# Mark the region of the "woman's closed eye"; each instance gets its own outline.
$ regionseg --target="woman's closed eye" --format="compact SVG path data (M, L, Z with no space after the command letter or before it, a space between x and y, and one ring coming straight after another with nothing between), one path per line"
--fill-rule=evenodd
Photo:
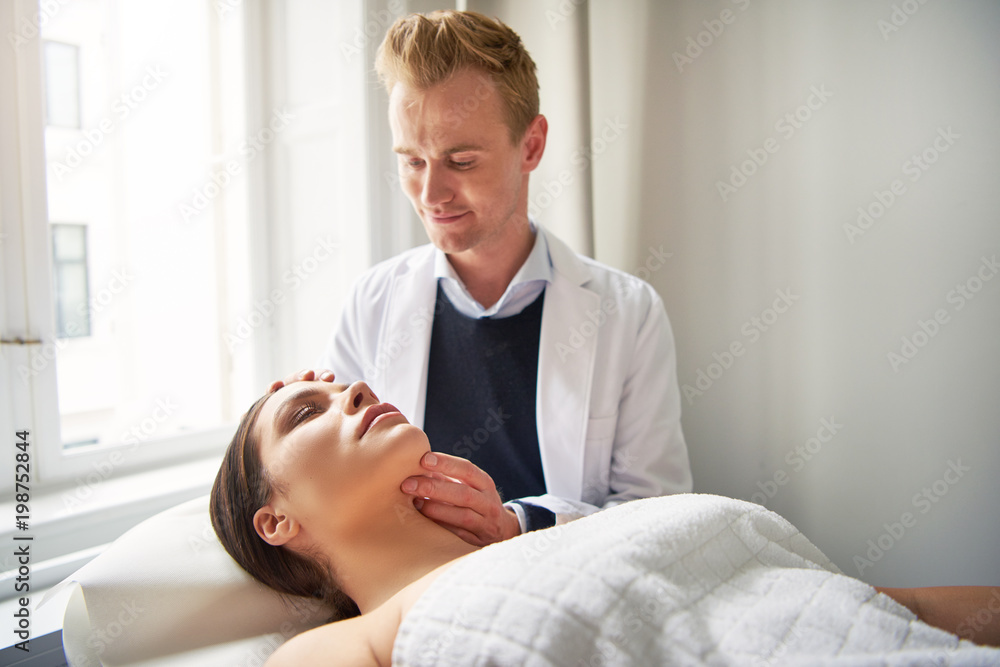
M299 407L293 414L289 422L291 427L294 428L315 414L322 412L322 407L313 402L309 402Z

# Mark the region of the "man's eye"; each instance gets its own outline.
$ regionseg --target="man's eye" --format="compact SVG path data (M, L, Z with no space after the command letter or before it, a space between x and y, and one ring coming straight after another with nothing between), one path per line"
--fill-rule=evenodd
M411 159L406 162L408 167L414 168L418 168L423 165L423 161L418 159Z
M473 161L452 161L452 165L458 168L467 168L473 166Z

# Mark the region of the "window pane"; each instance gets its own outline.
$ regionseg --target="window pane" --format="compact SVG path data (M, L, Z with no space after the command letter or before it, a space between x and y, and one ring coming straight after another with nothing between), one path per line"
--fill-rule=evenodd
M51 227L53 247L53 256L56 261L86 261L86 228L82 225L53 224Z
M88 270L86 244L86 227L82 225L54 224L51 228L53 248L53 279L57 332L58 338L72 338L90 336L90 323L88 307Z
M231 352L224 343L225 327L249 310L245 198L246 159L238 150L245 138L242 57L224 49L218 31L234 26L221 24L202 0L144 3L94 0L66 5L42 26L44 39L78 45L79 91L71 96L46 87L53 118L78 114L83 121L79 131L49 126L45 131L49 220L79 220L87 226L86 246L54 227L54 286L58 325L68 330L86 325L90 336L64 339L57 348L58 393L64 446L82 443L141 445L161 438L231 424L253 399L251 344ZM234 161L239 168L218 177L219 165Z
M48 125L72 128L80 128L78 46L58 42L46 41L44 45L44 55L46 102L46 119Z

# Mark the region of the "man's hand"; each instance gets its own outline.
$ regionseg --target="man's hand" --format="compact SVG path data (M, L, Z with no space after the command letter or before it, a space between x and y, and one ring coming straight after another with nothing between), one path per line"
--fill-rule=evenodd
M333 382L335 378L334 373L328 370L317 371L311 370L302 370L288 376L283 380L278 380L271 383L267 389L267 393L271 393L285 386L297 381L306 381L319 380L329 382Z
M414 506L426 516L472 545L484 546L520 535L520 527L516 514L504 506L493 481L488 474L466 459L435 452L429 452L421 459L421 465L429 471L427 475L409 477L401 483L401 491L415 497Z

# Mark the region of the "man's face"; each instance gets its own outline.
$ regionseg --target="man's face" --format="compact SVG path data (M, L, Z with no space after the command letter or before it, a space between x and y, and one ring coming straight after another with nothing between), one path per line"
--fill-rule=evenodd
M503 116L500 96L490 78L477 70L469 69L459 72L446 82L422 91L397 82L390 94L389 115L401 185L421 219L431 241L445 253L483 257L511 237L519 225L526 224L527 198L527 177L537 162L525 148L525 138L513 145Z

